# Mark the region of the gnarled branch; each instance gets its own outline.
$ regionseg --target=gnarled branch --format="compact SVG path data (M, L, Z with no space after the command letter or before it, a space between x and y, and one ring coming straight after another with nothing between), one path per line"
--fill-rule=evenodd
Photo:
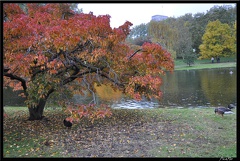
M27 94L26 89L27 91L26 81L22 78L18 76L11 73L6 73L4 72L3 76L9 77L11 80L16 80L21 82L21 86L22 86L26 96L27 96ZM5 69L4 70L5 72Z

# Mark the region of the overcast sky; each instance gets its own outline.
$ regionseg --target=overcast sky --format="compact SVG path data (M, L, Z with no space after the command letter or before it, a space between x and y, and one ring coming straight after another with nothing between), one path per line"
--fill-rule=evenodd
M105 3L93 3L89 4L85 3L83 4L79 4L79 8L83 8L83 13L86 13L93 12L94 15L104 15L109 14L111 17L111 22L110 23L111 27L118 27L123 24L125 23L123 22L129 21L133 23L133 27L142 23L146 23L150 22L152 16L157 15L164 15L169 17L173 17L177 18L177 17L185 15L187 13L192 13L193 15L200 12L201 13L205 13L211 8L215 5L221 6L224 5L233 5L233 7L235 3L205 3L207 4L201 3L202 4L194 3L168 3L170 4L162 3L118 3L120 4L112 3L113 4Z

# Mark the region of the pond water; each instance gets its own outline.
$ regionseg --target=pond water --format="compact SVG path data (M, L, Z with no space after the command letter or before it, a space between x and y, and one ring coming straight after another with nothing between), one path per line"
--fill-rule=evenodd
M176 71L172 74L168 73L163 79L165 83L162 87L163 95L163 99L159 104L163 106L168 105L176 106L181 107L181 106L186 107L195 107L218 106L226 106L231 103L236 104L237 98L237 81L236 77L237 73L236 68L219 68L215 69L190 70Z
M237 105L237 81L236 77L237 73L236 68L217 68L215 69L190 70L176 71L172 73L167 73L163 78L164 83L161 88L163 93L163 97L161 101L157 101L155 100L151 101L143 100L139 102L134 100L123 98L111 103L111 108L129 108L133 109L140 108L163 108L167 107L182 108L200 108L216 106L226 106L231 103ZM99 95L99 96L101 100L101 95Z
M190 70L176 71L172 73L166 73L166 75L162 77L164 82L161 88L163 93L163 97L161 101L151 100L153 101L147 101L145 98L141 101L137 101L127 98L119 91L113 91L110 87L106 86L96 87L97 93L97 103L107 103L113 108L127 108L131 109L152 108L165 108L169 107L176 108L200 108L216 106L226 106L231 103L237 105L237 72L236 68L217 68L215 69ZM20 105L21 101L23 103L22 98L16 95L16 92L13 96L9 89L4 89L3 103L9 105ZM87 96L81 97L78 96L74 99L76 103L89 103L93 98L86 95Z

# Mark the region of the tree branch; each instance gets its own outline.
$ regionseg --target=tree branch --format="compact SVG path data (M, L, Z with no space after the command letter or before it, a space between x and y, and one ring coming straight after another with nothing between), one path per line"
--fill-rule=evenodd
M128 59L130 60L135 54L138 54L136 53L142 50L143 49L139 49L133 53Z
M17 80L21 82L21 86L22 86L26 96L28 95L26 91L27 90L26 81L22 78L18 76L14 75L11 73L5 73L5 68L4 70L4 74L2 75L8 77L12 80Z
M101 72L100 74L103 78L104 77L114 83L118 86L124 88L124 84L120 83L117 81L111 78L106 74Z
M4 68L4 73L7 73L10 69L11 68Z

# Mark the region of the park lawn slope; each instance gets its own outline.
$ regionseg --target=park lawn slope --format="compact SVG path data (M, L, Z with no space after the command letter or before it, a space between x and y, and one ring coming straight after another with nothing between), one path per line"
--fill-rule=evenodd
M179 59L174 60L175 68L175 70L186 70L199 69L216 68L232 67L236 67L237 65L236 57L225 57L221 58L221 63L211 63L210 59L204 59L200 60L198 59L193 62L195 63L190 66L183 62L183 60Z
M207 64L196 64L189 67L190 66L183 65L179 66L175 66L175 70L187 70L200 69L204 69L217 68L232 67L236 68L234 67L236 67L236 62L228 62L226 63L217 63L209 64L211 63Z

